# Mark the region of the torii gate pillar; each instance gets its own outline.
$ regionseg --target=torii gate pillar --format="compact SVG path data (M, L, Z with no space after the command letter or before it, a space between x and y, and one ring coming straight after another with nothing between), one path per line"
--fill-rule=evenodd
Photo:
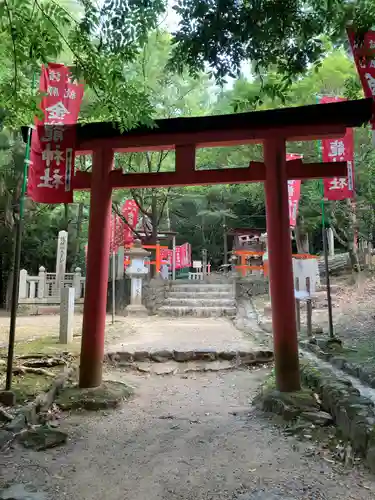
M102 368L104 353L104 338L106 315L108 277L109 265L111 201L112 190L109 177L113 162L113 153L111 149L104 148L93 151L93 161L91 183L91 192L87 260L87 272L82 333L82 340L79 383L80 387L88 388L100 386L102 380Z
M292 256L290 233L288 199L288 187L286 169L286 155L285 140L281 138L264 140L264 159L266 167L266 179L265 184L267 225L269 274L272 305L272 317L275 361L276 383L278 390L285 392L300 390L300 384L298 350L298 341L296 324Z

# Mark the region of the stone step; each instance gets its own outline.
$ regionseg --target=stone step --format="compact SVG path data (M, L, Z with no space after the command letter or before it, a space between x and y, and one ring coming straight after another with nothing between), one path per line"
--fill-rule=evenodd
M204 296L198 298L193 297L181 298L170 297L165 300L165 305L174 307L176 306L193 307L191 308L200 307L235 307L235 301L233 297L225 298L208 298Z
M234 316L236 315L236 307L196 307L172 306L164 306L158 309L158 314L162 316L173 316L178 317L183 316L206 317Z
M205 284L194 284L190 285L186 284L181 285L172 285L170 289L171 292L203 292L201 293L210 292L232 292L233 294L233 289L232 285L220 284L215 285Z
M228 291L194 291L190 292L178 291L172 291L167 294L169 298L177 298L175 299L182 298L180 299L189 298L194 298L201 299L199 298L217 299L224 298L222 299L233 298L234 296L232 290Z

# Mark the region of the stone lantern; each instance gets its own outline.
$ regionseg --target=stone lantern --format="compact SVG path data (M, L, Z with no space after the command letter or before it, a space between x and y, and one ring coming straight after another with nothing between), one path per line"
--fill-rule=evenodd
M148 269L145 263L145 259L150 256L149 252L142 248L140 240L135 240L133 247L129 249L125 254L129 256L130 264L126 269L126 273L131 279L131 290L130 305L127 306L126 311L128 315L135 316L147 316L148 314L147 310L142 303L142 283L143 279L148 273Z

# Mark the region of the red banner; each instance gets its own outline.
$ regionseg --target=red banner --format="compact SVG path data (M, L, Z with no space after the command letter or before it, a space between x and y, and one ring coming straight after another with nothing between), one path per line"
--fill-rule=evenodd
M110 232L111 236L110 245L110 252L117 252L119 247L124 245L124 224L120 216L115 213L111 213L111 221Z
M324 178L324 198L328 200L341 200L354 197L354 144L353 129L347 129L344 137L337 139L326 139L322 140L322 158L323 162L327 162L346 161L348 174L346 177ZM320 101L322 104L345 100L344 98L336 97L322 97Z
M180 256L181 268L191 267L191 245L188 243L184 243L186 244L181 245Z
M363 43L360 48L358 45L355 38L355 34L353 30L348 29L348 35L357 69L362 85L365 96L375 98L375 31L370 31L364 34Z
M123 213L122 211L124 217L128 223L128 225L124 223L124 232L123 237L125 245L130 245L134 240L134 234L132 230L136 228L138 221L139 210L138 206L134 200L126 200L123 207Z
M175 259L176 269L191 267L191 246L188 242L180 246L176 246L176 255ZM173 266L173 250L167 249L161 249L160 252L161 258L163 262L167 262L171 269Z
M47 67L43 66L40 81L40 91L45 94L41 103L41 108L44 113L44 120L35 119L35 129L32 134L30 157L30 164L27 193L30 198L36 202L52 204L59 203L71 203L73 199L73 193L71 181L74 174L75 146L75 131L64 126L73 124L77 122L83 95L83 85L73 80L69 69L63 65L50 63Z
M172 265L173 251L169 249L163 248L161 248L160 251L160 257L162 261L163 265L165 263L167 263L170 268L172 268Z
M300 197L301 189L301 180L288 180L288 191L289 213L290 227L294 227L296 226L298 207ZM286 153L286 160L289 161L302 158L302 155L298 154Z

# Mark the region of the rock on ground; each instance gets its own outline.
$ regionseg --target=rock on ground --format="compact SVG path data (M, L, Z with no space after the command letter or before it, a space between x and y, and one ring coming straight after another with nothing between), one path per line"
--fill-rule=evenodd
M161 377L117 371L107 373L108 378L125 381L135 387L135 396L119 409L95 414L84 412L66 415L60 429L69 432L69 441L62 447L48 450L42 453L17 447L0 456L0 481L30 483L39 491L45 492L49 500L61 500L69 498L119 500L265 500L372 500L375 496L375 484L370 474L363 470L355 468L344 470L342 465L333 463L310 451L315 444L311 441L302 442L291 436L285 436L273 422L252 408L250 402L269 371L263 368L250 371L233 371L213 373L194 373Z

